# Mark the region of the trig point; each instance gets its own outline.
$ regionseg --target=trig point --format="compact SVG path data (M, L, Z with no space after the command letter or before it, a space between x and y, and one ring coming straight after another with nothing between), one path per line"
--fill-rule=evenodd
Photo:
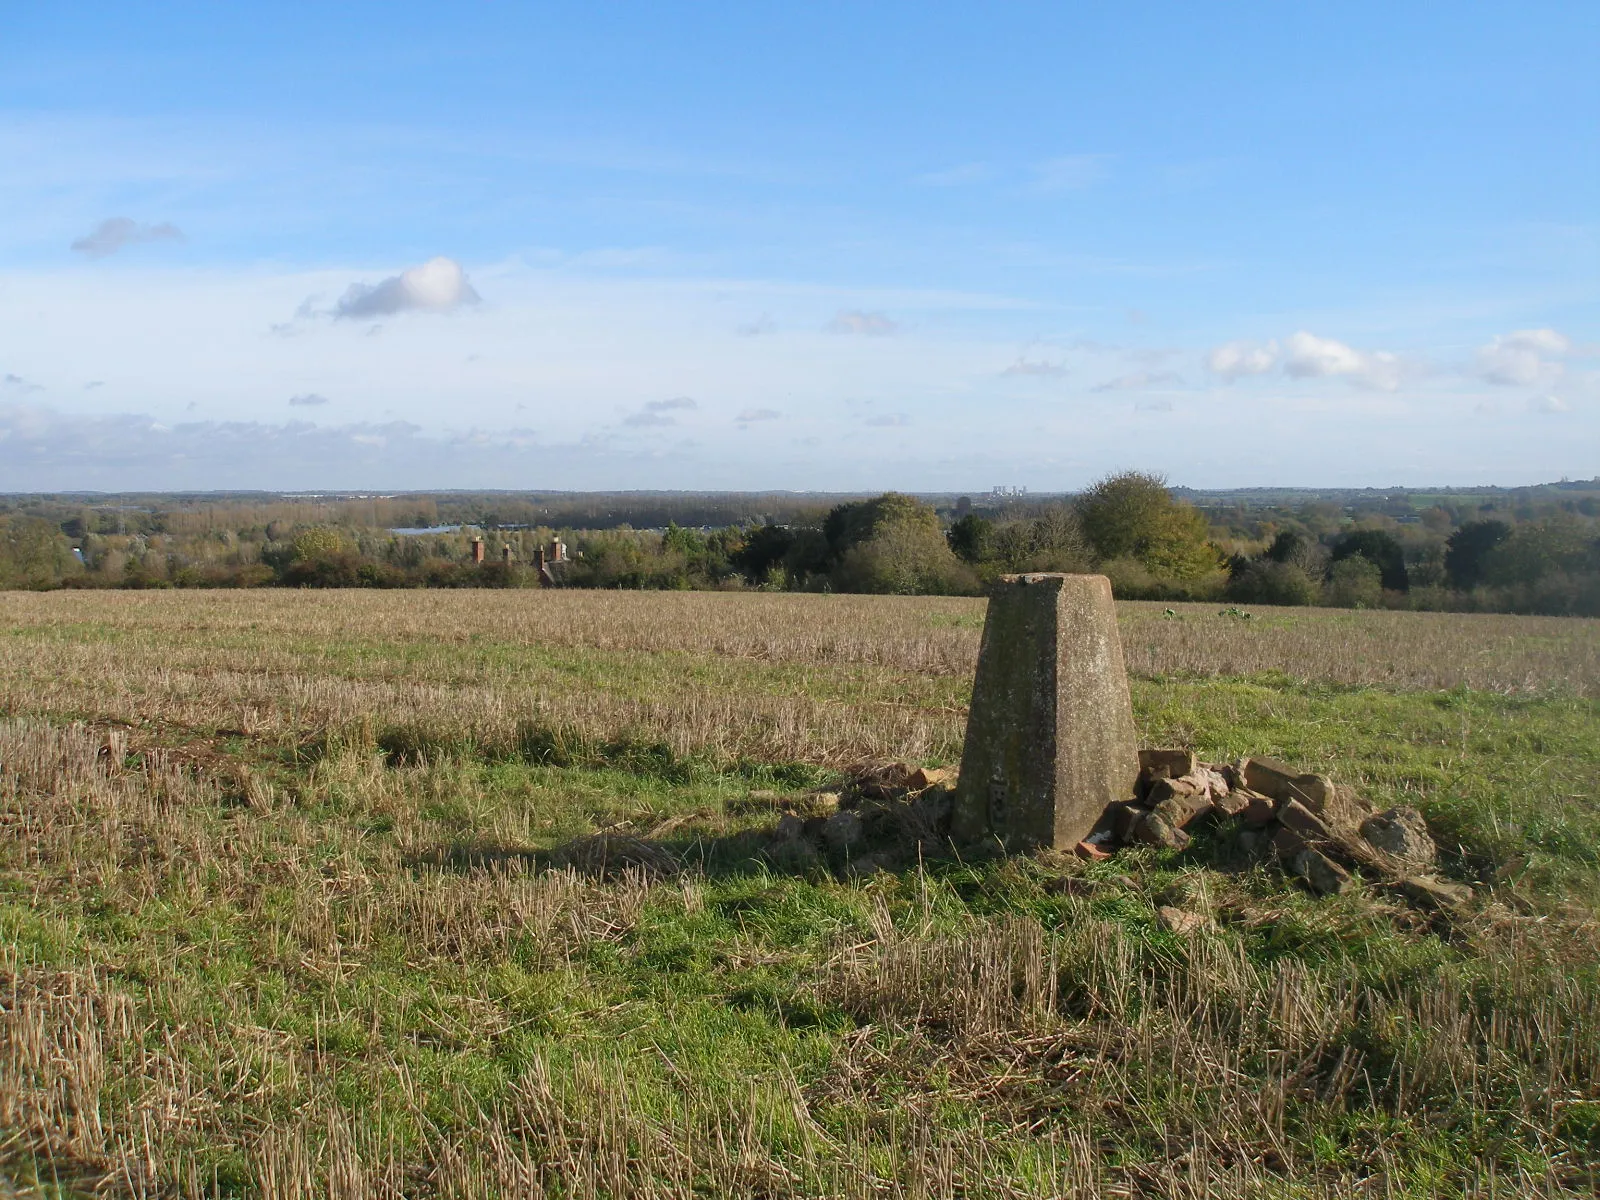
M1003 576L991 597L983 634L953 816L953 832L965 841L995 836L1009 852L1045 847L1068 849L1089 835L1109 804L1131 800L1139 768L1137 743L1110 582L1105 576L1040 573Z

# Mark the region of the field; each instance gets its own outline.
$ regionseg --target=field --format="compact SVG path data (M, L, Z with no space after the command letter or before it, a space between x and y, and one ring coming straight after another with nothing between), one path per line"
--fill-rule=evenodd
M1468 913L1433 920L1365 888L1320 901L1204 836L1182 854L1141 849L1107 862L929 859L919 869L861 877L761 858L780 806L862 761L957 761L984 605L971 600L715 593L164 591L0 595L0 1192L287 1196L1279 1196L1594 1195L1600 1170L1600 621L1130 604L1119 609L1142 742L1190 745L1212 759L1271 753L1427 814L1454 878L1478 887ZM1210 930L1185 939L1159 926L1159 904L1202 914ZM592 853L597 832L635 848L622 864Z

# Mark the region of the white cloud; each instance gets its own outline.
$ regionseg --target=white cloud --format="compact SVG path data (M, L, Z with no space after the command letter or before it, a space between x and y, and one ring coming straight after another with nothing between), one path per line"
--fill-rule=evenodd
M165 222L152 225L139 223L125 217L114 217L102 221L93 231L71 243L71 249L95 259L109 256L128 245L161 241L182 241L184 236L175 225Z
M1211 372L1230 382L1243 376L1265 374L1273 369L1278 359L1278 343L1274 340L1263 344L1247 341L1233 341L1214 348L1207 357L1206 364Z
M337 318L361 319L412 311L444 312L481 300L468 280L460 264L447 257L441 256L374 284L352 283L339 300L333 314Z
M1033 190L1044 193L1056 193L1086 189L1099 182L1106 176L1105 154L1079 154L1054 158L1035 164Z
M1297 332L1286 341L1285 372L1296 378L1317 377L1353 374L1363 369L1364 359L1360 352L1337 340L1321 338L1305 332Z
M884 414L866 418L865 425L873 427L905 427L911 424L910 417L902 413Z
M1550 394L1530 399L1529 406L1530 411L1544 415L1558 415L1572 412L1571 407L1563 398Z
M1134 390L1169 384L1182 384L1183 380L1177 373L1170 371L1143 371L1121 376L1097 385L1091 390L1098 393Z
M1358 350L1334 339L1323 338L1301 331L1290 336L1285 343L1284 371L1295 378L1342 377L1357 385L1388 391L1397 390L1404 367L1397 355L1381 351L1370 352Z
M288 399L289 406L304 407L314 407L329 404L327 397L314 393L296 394Z
M1248 375L1263 375L1281 366L1285 374L1295 379L1342 378L1354 385L1386 391L1396 391L1406 372L1406 365L1397 355L1383 351L1363 351L1336 340L1301 331L1280 342L1233 341L1214 348L1206 357L1207 370L1229 382Z
M1555 379L1563 373L1563 363L1550 360L1564 358L1573 348L1569 338L1551 329L1531 329L1495 337L1477 351L1476 362L1478 374L1488 382L1509 386L1527 386Z
M884 313L855 310L840 310L825 328L827 332L846 335L885 336L895 333L900 327Z
M757 337L775 332L776 326L769 314L763 313L756 320L737 326L735 332L742 337Z

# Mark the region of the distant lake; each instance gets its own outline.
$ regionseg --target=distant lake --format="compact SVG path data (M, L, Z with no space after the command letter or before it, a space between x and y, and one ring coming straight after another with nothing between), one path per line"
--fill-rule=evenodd
M387 529L390 533L401 536L411 536L453 533L461 531L465 526L458 524L427 527L401 527ZM525 524L503 524L493 526L481 527L486 533L531 528Z

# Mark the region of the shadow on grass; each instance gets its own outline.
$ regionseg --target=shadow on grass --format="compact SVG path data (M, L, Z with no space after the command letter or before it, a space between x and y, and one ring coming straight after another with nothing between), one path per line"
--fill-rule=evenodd
M817 786L829 773L823 768L805 763L769 763L741 760L728 762L703 754L684 754L659 739L629 735L606 739L593 738L569 727L522 721L508 736L485 737L466 730L445 730L417 723L390 725L370 736L370 748L382 753L390 767L423 766L443 761L518 762L540 767L620 771L677 785L702 783L728 777L770 786L794 788Z
M646 831L615 826L547 849L480 840L460 841L413 857L412 865L459 871L505 870L522 871L572 870L594 879L663 878L689 871L715 878L762 873L814 878L910 871L926 864L971 862L996 856L983 848L958 848L948 835L949 798L926 797L853 799L834 814L817 812L803 795L772 804L773 823L726 833L696 827L696 820L715 819L703 814L673 816Z

